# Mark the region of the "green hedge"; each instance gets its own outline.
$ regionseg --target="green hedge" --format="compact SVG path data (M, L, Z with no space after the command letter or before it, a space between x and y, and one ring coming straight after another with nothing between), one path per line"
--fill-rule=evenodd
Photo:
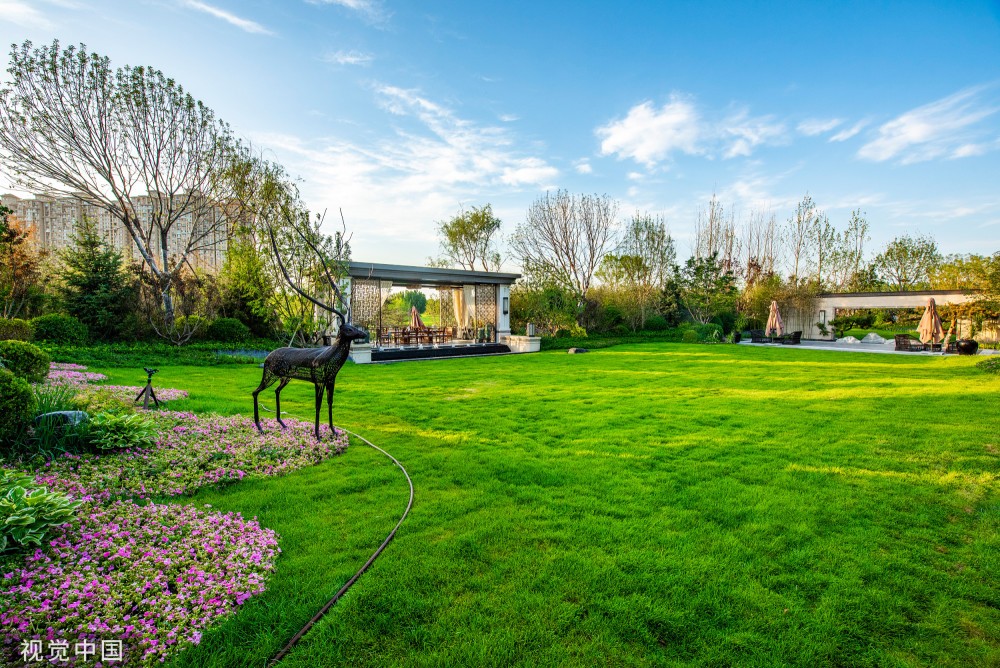
M88 336L87 327L76 318L72 316L59 314L47 314L31 320L34 327L34 337L36 341L62 345L82 345L86 343Z
M251 335L250 328L239 320L235 318L220 318L215 320L207 327L206 334L207 338L212 341L221 341L241 344L249 339Z
M0 442L7 442L19 437L34 418L37 408L37 402L30 386L23 378L17 377L9 371L0 369Z
M37 346L23 341L7 340L9 341L0 341L0 357L3 361L4 366L15 375L31 383L41 382L48 374L50 361L50 356Z
M178 346L165 342L113 343L92 344L88 346L42 346L56 362L69 362L99 367L128 367L185 365L192 366L209 366L233 364L259 364L261 359L239 355L220 355L219 351L231 350L234 346L233 342L199 342ZM264 339L253 339L235 344L238 349L270 351L285 344L276 341Z
M8 340L31 341L34 334L34 327L31 322L19 319L6 319L0 319L0 340Z

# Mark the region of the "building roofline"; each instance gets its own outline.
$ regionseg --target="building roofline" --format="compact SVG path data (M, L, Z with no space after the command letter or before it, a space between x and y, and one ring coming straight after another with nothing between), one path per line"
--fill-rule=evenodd
M943 296L950 295L965 295L977 292L974 290L916 290L912 291L893 291L871 292L851 292L829 293L818 293L817 298L844 297L870 297L893 296L927 296L929 297L939 295Z
M515 273L491 272L444 268L428 267L362 262L350 262L348 269L348 275L355 279L391 280L395 284L411 285L415 284L436 285L471 284L476 283L505 285L514 283L522 275Z

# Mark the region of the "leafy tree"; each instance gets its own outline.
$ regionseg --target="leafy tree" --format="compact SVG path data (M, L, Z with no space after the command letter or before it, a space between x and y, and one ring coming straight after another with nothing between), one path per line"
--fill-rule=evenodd
M408 313L411 307L416 307L418 313L423 314L426 310L428 301L426 295L422 292L418 290L409 290L402 293L400 297L401 302Z
M443 256L432 263L436 266L446 267L456 265L467 270L476 270L478 265L485 271L498 271L501 264L501 256L497 248L497 235L501 226L501 220L494 215L490 203L482 207L473 207L467 211L463 210L450 220L439 223L438 230Z
M812 232L815 227L818 216L816 206L810 195L806 194L797 206L794 216L788 220L786 235L785 235L790 255L791 270L791 279L797 282L805 268L809 252Z
M134 288L124 267L122 254L100 237L95 222L85 219L78 222L71 238L73 245L59 254L63 267L62 299L66 311L84 324L92 337L101 340L116 339L121 329L121 323L129 314L134 304L132 297Z
M84 45L60 49L58 41L34 50L30 41L12 48L8 85L0 91L0 155L21 189L57 196L71 197L104 210L121 223L138 250L159 303L156 331L162 336L180 344L194 332L177 330L175 323L174 284L193 255L214 245L241 217L230 179L224 177L233 164L246 160L247 153L226 124L216 118L212 110L189 94L175 81L154 68L126 66L113 71L109 59L88 51Z
M12 214L10 209L0 206L0 316L7 318L16 318L39 290L40 278L40 255L31 247L30 234Z
M825 285L824 279L831 271L832 259L836 251L837 239L837 233L825 213L817 212L808 236L809 246L815 251L815 262L816 272L813 279L818 286Z
M681 272L681 285L684 304L693 320L701 324L707 324L714 317L724 312L733 310L736 304L738 293L732 271L724 269L719 262L717 253L712 253L708 258L688 258Z
M522 280L514 284L511 290L510 300L511 312L511 326L517 330L524 329L529 322L535 324L540 334L544 333L553 334L561 328L568 328L575 323L577 311L576 297L572 293L553 283L534 283Z
M942 261L936 242L932 237L919 235L913 236L907 234L896 238L885 246L882 252L875 258L874 265L887 282L895 289L901 291L918 289L929 283L931 271Z
M848 289L854 281L854 277L859 275L866 269L864 265L864 252L865 244L870 241L869 230L869 224L863 212L856 208L852 213L846 229L838 233L829 260L829 267L830 287L841 290Z

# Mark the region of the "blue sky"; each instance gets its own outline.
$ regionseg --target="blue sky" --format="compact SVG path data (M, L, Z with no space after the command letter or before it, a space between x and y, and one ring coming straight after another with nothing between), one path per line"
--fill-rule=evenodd
M549 188L610 195L620 200L623 216L639 208L664 215L685 257L697 211L714 191L741 215L766 207L783 222L807 190L839 228L859 206L871 221L873 250L904 231L932 234L944 252L995 252L1000 240L1000 2L668 2L620 3L552 2L380 2L376 0L132 0L0 0L0 31L7 41L81 43L121 64L150 64L173 76L231 125L303 179L302 190L312 209L343 210L353 237L355 259L416 264L436 253L435 224L465 206L492 203L510 233L535 198Z

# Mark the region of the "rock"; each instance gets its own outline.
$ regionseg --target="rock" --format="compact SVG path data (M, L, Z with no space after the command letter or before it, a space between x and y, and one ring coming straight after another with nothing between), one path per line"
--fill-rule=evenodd
M853 336L848 336L846 337L835 340L837 344L857 344L861 342L855 337Z
M588 353L589 351L588 349L584 348L573 347L573 348L568 349L567 353L571 354L575 354Z
M38 425L46 422L58 426L74 426L81 423L89 421L89 417L87 413L83 411L58 411L40 415L35 418L34 424Z
M875 333L871 332L862 339L861 343L872 344L882 344L886 343L886 339Z

